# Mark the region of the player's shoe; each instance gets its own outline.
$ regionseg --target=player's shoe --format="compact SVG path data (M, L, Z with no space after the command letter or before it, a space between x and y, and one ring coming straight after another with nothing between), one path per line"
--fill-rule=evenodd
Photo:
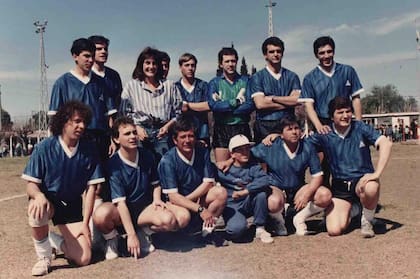
M63 251L61 249L61 245L64 240L64 238L60 235L50 231L49 234L49 241L52 248L52 259L55 259L57 254L63 253Z
M272 238L270 233L266 231L263 227L258 227L256 228L255 237L256 239L260 239L263 243L273 243L274 239Z
M42 276L48 274L51 270L51 259L44 257L45 258L40 258L33 267L31 272L32 276Z
M204 222L203 221L202 229L201 233L202 237L205 237L212 233L216 227L216 223L215 222L211 225L210 226L206 226Z
M146 253L151 253L155 251L156 249L154 245L152 244L151 235L152 234L147 234L143 228L141 228L137 230L137 236L140 242L140 246L141 252ZM147 229L146 230L147 232Z
M362 220L361 223L361 233L364 238L371 238L375 236L375 233L373 229L372 223L366 220Z
M118 236L115 237L111 239L107 240L106 239L105 254L105 259L107 260L111 260L115 259L119 257L118 250Z
M304 218L297 213L294 217L293 220L293 224L296 230L295 234L299 236L309 235L308 234L307 226L305 222L305 218Z

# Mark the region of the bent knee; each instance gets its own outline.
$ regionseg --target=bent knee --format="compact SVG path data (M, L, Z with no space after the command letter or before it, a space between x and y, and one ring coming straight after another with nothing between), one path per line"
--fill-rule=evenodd
M189 214L188 210L183 210L179 212L176 217L176 220L179 228L184 228L189 224L191 217L190 212Z
M332 194L330 190L324 187L321 188L317 190L315 197L315 204L321 207L326 208L331 202L332 198Z

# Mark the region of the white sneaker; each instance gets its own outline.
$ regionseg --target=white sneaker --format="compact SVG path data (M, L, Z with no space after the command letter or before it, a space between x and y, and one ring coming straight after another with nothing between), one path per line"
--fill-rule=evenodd
M263 243L271 243L275 240L270 236L272 235L268 232L262 227L258 227L256 230L255 237L256 239L260 239Z
M141 252L146 253L151 253L155 251L156 249L152 243L150 235L146 233L145 232L145 231L141 228L137 230L137 236L140 242L140 246Z
M372 223L366 220L362 220L361 223L361 233L364 238L371 238L375 236L375 233L373 229Z
M118 252L118 237L114 237L114 238L107 240L106 239L105 256L106 260L111 260L115 259L119 257Z
M31 273L34 276L42 276L48 274L51 270L51 261L49 258L45 257L43 258L38 259L37 263L33 266Z
M214 224L210 226L205 226L205 224L203 221L202 229L201 233L202 237L205 237L213 232L216 227L216 222L212 223Z
M293 225L294 225L296 230L295 234L299 236L301 236L308 235L307 224L306 226L305 219L300 216L298 212L294 217L293 220Z

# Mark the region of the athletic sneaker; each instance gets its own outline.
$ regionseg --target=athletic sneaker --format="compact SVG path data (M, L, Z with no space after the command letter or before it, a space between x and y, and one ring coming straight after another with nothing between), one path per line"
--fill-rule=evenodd
M140 228L140 229L137 230L137 236L140 242L140 246L141 252L146 253L151 253L155 251L156 249L152 243L151 238L149 234L146 234L144 230Z
M52 253L54 260L56 256L56 255L63 252L61 249L61 244L63 243L64 239L62 236L54 232L49 231L49 241L52 248Z
M105 256L106 260L111 260L115 259L119 257L118 252L118 236L111 239L107 240L106 239Z
M201 233L202 237L205 237L213 232L216 227L216 223L214 221L213 225L209 226L208 225L207 227L203 221L202 229Z
M255 237L256 239L260 239L263 243L273 243L274 239L272 238L270 233L266 231L263 227L258 227L256 228Z
M299 213L295 215L293 219L293 225L294 225L296 230L295 234L299 236L303 236L308 234L307 227L306 222L305 224L305 219L300 216Z
M371 238L375 236L375 232L374 232L372 224L368 221L366 221L362 220L361 225L361 233L364 238Z
M42 276L48 274L51 270L51 261L49 258L45 257L43 258L38 259L37 263L33 266L31 273L34 276Z
M287 228L286 227L284 221L278 220L274 220L273 218L273 222L272 224L274 232L277 236L287 236L288 234Z

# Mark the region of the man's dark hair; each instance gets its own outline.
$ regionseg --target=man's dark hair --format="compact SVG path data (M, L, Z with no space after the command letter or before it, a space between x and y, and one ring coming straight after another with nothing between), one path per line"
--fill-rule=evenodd
M111 131L111 135L112 139L115 139L119 137L119 128L123 125L131 125L135 126L133 119L130 118L126 116L120 116L122 117L118 117L113 123L113 125Z
M300 128L302 127L301 122L297 119L295 115L287 115L281 119L279 125L279 132L282 133L284 129L285 128L292 125L297 124L299 127Z
M285 48L284 46L284 42L279 38L274 36L266 39L263 43L261 48L262 50L262 52L265 56L267 53L267 47L268 45L272 45L280 47L282 49L282 53L284 53Z
M168 62L169 64L171 60L170 57L167 52L161 51L160 52L160 57L161 61Z
M219 65L221 64L223 60L223 56L226 55L234 55L237 61L238 59L238 54L236 50L232 47L224 47L219 51L218 56Z
M323 36L316 39L313 44L313 49L315 57L317 57L318 51L318 49L324 46L329 45L331 46L334 53L335 53L335 43L333 39L329 36Z
M109 46L109 39L108 39L105 37L101 35L93 35L88 38L88 39L92 41L95 44L103 44L107 46Z
M137 79L141 81L144 81L145 77L145 75L143 71L143 64L145 60L150 58L154 59L157 67L156 80L161 80L163 77L163 67L162 67L160 51L156 49L150 47L146 47L139 55L137 61L136 66L133 72L132 77L133 79Z
M95 44L91 40L84 38L80 38L75 40L74 39L71 49L71 54L74 55L78 55L83 51L87 51L93 54L95 53L96 49L96 48Z
M50 122L50 130L54 136L61 135L64 127L67 122L73 117L76 112L84 121L83 121L86 127L88 126L92 118L92 113L90 108L82 102L73 100L65 103L66 104L62 105L55 115L52 118Z
M345 97L339 96L338 96L331 100L328 106L328 111L330 118L332 118L336 110L345 108L349 108L353 111L352 103L350 99Z
M178 117L174 125L172 126L171 131L173 138L176 139L176 136L177 138L179 132L183 132L193 130L195 135L196 133L196 129L193 118L192 118L189 116L182 115Z

